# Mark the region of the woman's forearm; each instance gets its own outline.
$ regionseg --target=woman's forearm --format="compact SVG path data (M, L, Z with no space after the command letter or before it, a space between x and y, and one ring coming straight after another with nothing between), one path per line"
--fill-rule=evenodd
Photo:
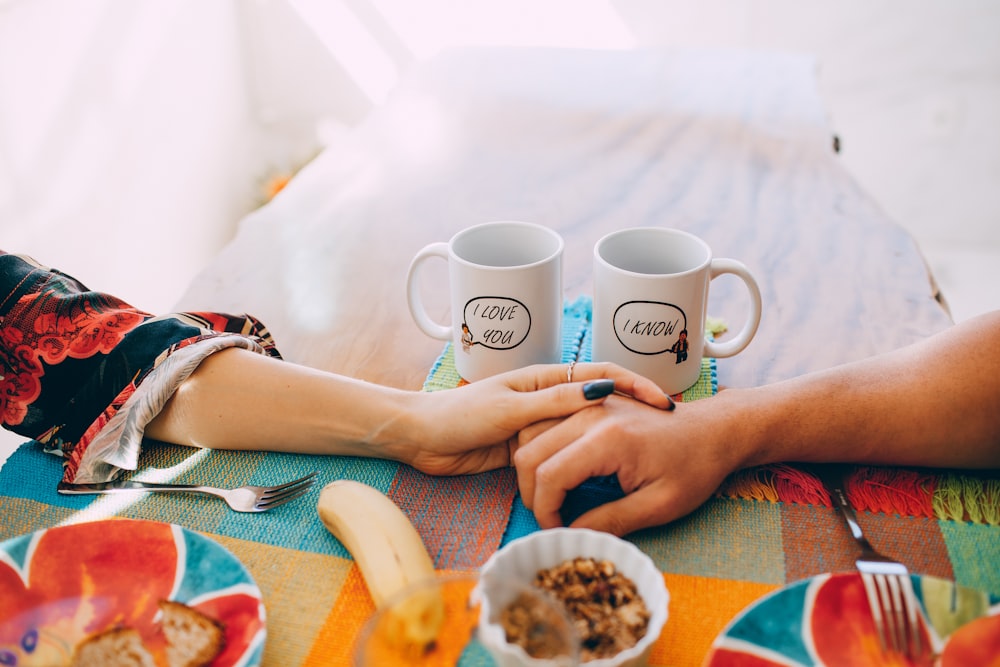
M147 426L146 435L161 441L220 449L267 450L305 453L379 456L378 445L388 439L395 439L394 428L404 431L409 427L401 422L409 416L413 393L360 381L273 359L241 349L226 349L205 359L191 377L181 385L159 416Z

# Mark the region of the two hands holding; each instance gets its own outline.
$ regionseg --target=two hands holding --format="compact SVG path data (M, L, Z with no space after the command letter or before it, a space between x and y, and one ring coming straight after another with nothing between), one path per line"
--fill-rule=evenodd
M575 520L573 524L623 535L644 527L665 523L691 511L711 496L731 470L720 459L692 476L693 469L705 460L702 446L690 447L693 433L685 433L684 416L693 404L676 404L652 381L611 363L583 363L572 366L538 366L497 376L462 387L451 395L467 399L469 405L478 405L476 393L499 395L500 402L485 414L463 416L460 422L471 425L473 431L460 431L466 438L506 438L498 453L494 448L468 450L469 442L455 444L460 451L452 455L418 449L408 463L432 475L480 471L494 466L468 465L489 450L496 458L489 462L515 466L521 498L544 528L562 525L560 510L568 492L592 477L616 474L626 495L619 500L598 507ZM493 427L496 432L476 434L476 429ZM448 437L435 442L447 446Z
M570 366L537 366L473 383L453 392L451 397L468 399L470 405L478 404L476 393L499 395L499 403L484 414L463 416L460 422L471 425L472 431L459 431L465 438L504 439L505 444L484 449L465 449L471 442L455 442L456 454L418 449L408 463L432 475L482 471L491 465L476 466L476 459L488 451L495 456L489 462L515 466L522 499L544 528L562 525L560 510L567 493L591 477L617 474L628 496L581 516L574 524L621 534L673 519L657 509L655 487L671 470L671 460L686 450L681 441L677 454L668 451L675 448L649 447L649 443L659 443L675 418L675 403L652 381L611 363L587 363ZM706 477L706 489L688 510L693 509L713 492L725 476L724 472L714 485ZM435 442L446 447L449 442L447 436ZM676 409L684 413L688 405Z

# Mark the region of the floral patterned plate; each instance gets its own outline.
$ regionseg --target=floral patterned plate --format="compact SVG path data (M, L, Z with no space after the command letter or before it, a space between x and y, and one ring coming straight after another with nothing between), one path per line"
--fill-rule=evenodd
M926 645L934 648L935 657L922 663L912 663L895 655L883 656L860 577L856 572L819 575L793 583L762 598L737 615L716 639L704 663L704 667L808 667L824 665L860 665L868 666L920 664L961 667L992 664L1000 652L1000 598L934 577L912 575L913 585L921 606L922 632Z
M265 638L265 615L260 591L243 565L228 551L214 541L176 525L150 521L115 519L50 528L0 543L0 666L67 665L75 645L89 635L116 627L136 628L150 652L162 663L165 641L158 629L158 601L179 600L224 624L226 646L212 666L259 666Z

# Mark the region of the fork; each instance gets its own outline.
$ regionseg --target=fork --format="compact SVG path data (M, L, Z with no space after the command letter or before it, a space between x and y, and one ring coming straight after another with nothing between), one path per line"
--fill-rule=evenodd
M906 566L878 552L870 543L862 531L855 512L849 503L843 490L843 466L816 466L815 470L829 493L835 508L840 510L861 553L855 560L855 566L861 576L883 653L891 650L911 660L918 660L924 656L921 638L916 599L909 572Z
M254 486L250 485L233 488L221 488L203 485L177 484L168 484L127 480L117 480L103 483L77 484L62 482L57 487L58 493L70 495L115 493L134 491L203 493L221 498L234 510L240 512L263 512L286 503L305 494L314 482L317 471L303 477L283 484L272 486Z

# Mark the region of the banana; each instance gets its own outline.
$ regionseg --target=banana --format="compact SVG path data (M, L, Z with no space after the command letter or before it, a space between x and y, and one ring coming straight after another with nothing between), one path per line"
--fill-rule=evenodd
M377 609L386 609L386 638L407 654L426 652L434 645L444 622L444 595L437 587L420 588L402 599L397 599L400 592L420 582L434 579L436 575L433 562L419 534L405 513L382 492L366 484L351 480L336 480L321 490L317 508L321 521L352 555L360 571Z

